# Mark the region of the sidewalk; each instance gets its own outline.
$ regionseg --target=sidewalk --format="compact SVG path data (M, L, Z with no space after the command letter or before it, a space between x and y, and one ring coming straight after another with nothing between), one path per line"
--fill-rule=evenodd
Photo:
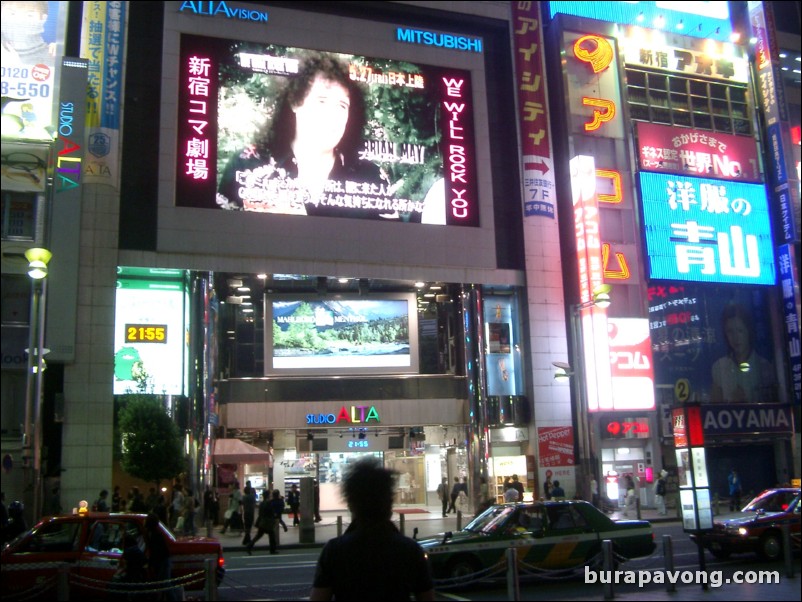
M401 529L401 516L403 516L403 532L412 538L414 529L418 529L418 539L444 532L457 530L457 516L453 513L446 517L442 517L441 508L432 506L427 507L398 505L395 509L392 519ZM350 515L347 510L321 512L322 522L315 523L314 543L300 543L300 527L292 527L292 517L285 514L284 519L288 529L287 533L280 528L278 544L280 549L321 547L330 539L338 536L338 516L341 522L340 530L344 532L350 522ZM218 525L212 529L212 536L222 544L224 551L244 551L246 547L242 543L243 535L242 531L227 531L224 535L220 531L222 527ZM669 516L659 516L654 508L646 508L641 510L641 518L653 523L679 521L677 517L673 515L674 509L669 509ZM614 520L637 519L634 515L623 517L623 508L607 516ZM257 544L255 551L266 550L268 546L268 538L264 535ZM462 528L469 523L473 515L462 516ZM197 535L206 535L205 528L200 528ZM251 534L255 535L257 529L253 528Z

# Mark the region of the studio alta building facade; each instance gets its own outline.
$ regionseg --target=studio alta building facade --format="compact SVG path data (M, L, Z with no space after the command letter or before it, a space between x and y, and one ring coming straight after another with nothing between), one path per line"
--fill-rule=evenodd
M633 472L646 484L662 467L676 468L666 416L674 405L699 401L711 414L711 465L724 472L756 450L775 472L767 482L800 472L791 452L798 399L798 350L779 309L785 308L781 254L798 252L798 233L779 239L781 206L768 179L755 62L747 45L672 31L660 46L654 32L623 12L615 24L550 3L346 3L163 2L159 3L84 3L82 16L63 15L64 56L82 56L91 92L80 152L60 138L33 140L24 129L2 133L21 153L37 149L51 169L43 189L8 190L34 204L31 230L4 236L3 286L15 283L16 323L4 292L4 357L22 357L30 342L26 247L50 249L44 344L49 350L42 394L44 436L43 481L58 475L64 501L83 498L111 485L114 399L135 392L159 396L184 433L188 486L228 491L235 480L286 488L303 477L319 478L323 509L343 507L336 489L345 465L364 454L376 454L399 473L400 504L433 505L440 480L466 477L475 500L483 476L496 496L506 478L516 473L537 498L547 477L561 480L568 495L587 495L588 474L615 485L617 475ZM744 305L757 323L757 352L770 366L755 398L735 398L734 388L715 387L713 363L728 352L718 322L728 303ZM3 412L3 453L10 458L14 487L24 487L19 428L32 379L25 363L4 360ZM315 144L334 138L335 164L316 185L301 145L304 123L314 123ZM283 106L286 90L305 78L311 60L346 74L347 82L318 93L314 78ZM734 17L727 14L670 16L730 34ZM690 190L729 208L720 221L705 223ZM700 229L677 242L668 208L680 207ZM790 160L800 160L788 114L777 122ZM306 102L309 89L322 107L340 90L339 110L317 118ZM798 219L798 176L788 170L789 207ZM723 236L744 246L725 265ZM750 411L761 424L741 433L734 425ZM570 374L570 385L553 380L557 368ZM81 159L79 169L63 160L68 150ZM595 304L599 291L609 296L609 308Z

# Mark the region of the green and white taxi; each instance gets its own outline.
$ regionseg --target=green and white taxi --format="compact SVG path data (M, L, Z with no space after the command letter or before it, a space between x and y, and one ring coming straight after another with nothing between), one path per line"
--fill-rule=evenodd
M653 529L649 521L639 520L614 521L587 501L571 500L493 505L473 520L462 531L450 532L418 541L429 557L434 577L440 579L458 579L495 566L504 560L507 548L516 548L518 561L536 569L570 569L589 563L600 553L603 540L611 539L617 560L651 555L655 548Z

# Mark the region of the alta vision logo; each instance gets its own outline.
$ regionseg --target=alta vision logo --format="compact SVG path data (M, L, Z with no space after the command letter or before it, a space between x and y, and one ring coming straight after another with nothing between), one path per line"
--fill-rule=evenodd
M246 21L263 22L268 22L268 13L244 8L229 8L225 1L215 2L211 1L201 2L203 1L194 2L188 1L182 3L179 12L191 12L198 15L210 16L214 17L221 15L229 19L237 19Z

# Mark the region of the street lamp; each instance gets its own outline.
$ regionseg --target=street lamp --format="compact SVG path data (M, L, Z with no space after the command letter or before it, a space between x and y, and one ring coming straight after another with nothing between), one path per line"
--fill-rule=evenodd
M552 362L556 369L554 377L558 381L564 381L574 376L574 396L572 406L572 420L574 432L574 452L577 469L576 480L578 494L585 499L590 499L590 478L594 473L591 461L592 449L586 385L586 372L584 340L580 318L583 310L596 308L605 310L610 304L610 285L603 284L595 287L591 300L584 303L571 305L570 324L574 365L558 361Z
M23 441L23 460L27 475L26 484L32 491L32 504L29 506L33 523L40 517L42 504L41 462L42 438L42 415L43 372L45 368L44 356L48 351L44 345L46 286L49 262L53 254L45 248L30 248L24 254L29 263L28 270L32 288L28 354L26 381L26 395L25 418ZM33 462L31 467L31 450L33 454Z

